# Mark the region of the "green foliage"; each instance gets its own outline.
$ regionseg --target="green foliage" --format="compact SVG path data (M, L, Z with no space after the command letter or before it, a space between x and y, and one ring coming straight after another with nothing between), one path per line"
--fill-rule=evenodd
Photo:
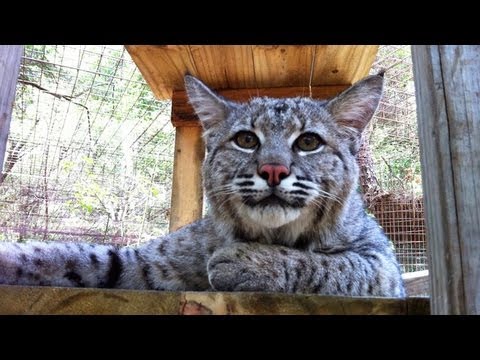
M45 78L53 81L57 81L58 77L62 75L58 67L52 64L55 60L58 54L56 47L44 45L25 45L25 56L23 60L23 65L22 70L19 76L19 79L33 82L37 82L41 76Z
M376 176L383 191L410 191L418 195L422 193L421 182L421 172L416 117L416 109L410 48L409 46L382 46L379 50L379 62L373 67L372 74L382 68L387 70L385 78L385 86L382 101L371 124L369 136L369 142L373 157Z

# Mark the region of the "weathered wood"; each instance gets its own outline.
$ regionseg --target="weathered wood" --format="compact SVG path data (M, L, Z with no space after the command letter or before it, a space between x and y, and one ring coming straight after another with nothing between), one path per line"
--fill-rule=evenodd
M430 308L430 301L428 297L419 297L413 296L415 297L410 297L406 298L407 306L407 314L410 315L428 315L431 313Z
M16 315L31 314L44 315L48 314L63 315L69 314L90 315L120 315L124 314L141 315L245 315L267 314L272 315L328 315L332 314L379 315L429 314L428 298L415 298L401 299L379 298L342 297L296 294L266 293L232 293L210 292L170 292L99 289L7 286L0 285L0 315Z
M244 45L184 45L178 46L128 45L126 48L158 99L169 99L173 91L183 90L183 77L187 72L203 80L214 89L231 89L285 87L298 87L307 89L306 94L309 86L338 85L349 85L367 75L378 49L377 45L324 45L320 46L310 45L274 45L256 46Z
M0 45L0 174L2 171L5 157L6 145L10 128L10 124L16 89L17 80L20 66L21 57L23 53L23 46L11 45Z
M413 46L412 50L417 100L419 134L427 233L429 250L432 314L480 314L480 137L480 46L436 46Z
M203 141L201 137L201 127L177 127L176 131L174 161L174 165L172 183L171 208L169 230L174 231L181 227L202 217L203 195L201 176L201 168L205 152ZM175 103L172 103L172 108L175 108Z
M242 89L218 90L217 92L221 95L229 99L242 102L247 101L253 97L260 96L265 96L282 98L300 96L310 96L308 87L280 87L278 88ZM200 126L194 111L189 102L185 91L174 91L172 101L176 106L172 106L172 124L175 126ZM348 87L347 85L338 85L336 86L324 86L312 87L312 97L318 99L326 99L334 96Z
M406 290L408 296L429 296L430 292L429 288L430 284L429 273L428 270L420 271L402 274L402 278L403 278Z

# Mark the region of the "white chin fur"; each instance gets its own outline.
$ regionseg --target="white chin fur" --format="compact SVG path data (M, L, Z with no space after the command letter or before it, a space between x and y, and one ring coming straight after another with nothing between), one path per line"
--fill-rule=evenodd
M295 220L299 217L301 213L300 209L285 209L279 206L269 206L265 207L259 208L254 208L246 207L242 209L244 213L248 216L249 220L257 224L267 228L277 228L291 222Z

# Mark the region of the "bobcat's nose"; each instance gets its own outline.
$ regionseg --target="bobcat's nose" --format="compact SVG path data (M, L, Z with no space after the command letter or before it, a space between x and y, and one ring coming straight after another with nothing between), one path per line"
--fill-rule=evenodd
M285 166L280 164L272 163L270 164L264 164L258 169L258 173L263 179L267 180L268 185L271 187L279 185L281 181L285 178L290 174L290 169Z

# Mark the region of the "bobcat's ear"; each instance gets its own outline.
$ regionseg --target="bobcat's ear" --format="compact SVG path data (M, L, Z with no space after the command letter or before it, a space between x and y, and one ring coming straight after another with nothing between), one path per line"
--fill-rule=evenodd
M357 133L360 134L373 116L377 108L382 95L384 71L375 75L369 76L361 80L343 92L338 95L327 103L327 108L333 116L337 123L342 126L347 130L352 130Z
M203 127L206 130L210 129L224 120L235 106L235 104L228 101L215 93L201 81L193 76L189 75L185 75L184 79L186 91L190 102L200 120Z

